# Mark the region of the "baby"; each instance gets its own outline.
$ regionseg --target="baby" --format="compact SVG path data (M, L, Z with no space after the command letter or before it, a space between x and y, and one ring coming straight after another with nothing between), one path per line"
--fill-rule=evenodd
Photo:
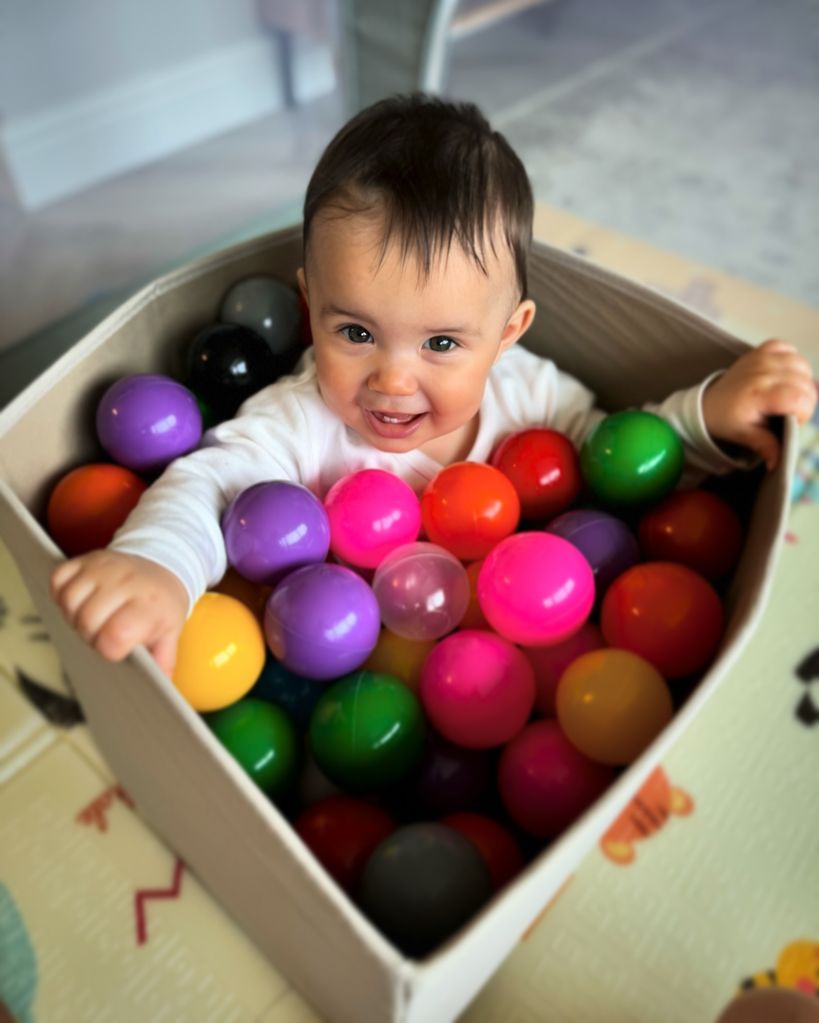
M108 549L68 560L53 571L52 595L76 630L106 658L119 660L144 643L164 671L172 673L179 634L195 600L224 575L226 558L219 522L223 509L238 492L262 480L285 479L304 484L322 497L338 477L374 466L397 474L419 492L443 466L458 460L487 461L498 440L517 430L540 424L566 433L578 447L603 416L587 389L550 362L514 345L532 324L536 306L527 296L526 266L532 231L533 199L524 167L503 137L493 132L476 107L417 95L384 100L358 114L331 140L308 185L304 210L304 265L297 278L308 307L314 342L293 375L265 388L245 403L236 418L208 432L200 449L173 463L143 497ZM805 423L816 402L809 364L788 343L770 341L738 358L727 371L648 408L670 421L683 439L689 464L706 473L724 473L739 465L719 444L737 445L774 467L779 444L767 425L767 416L792 414Z

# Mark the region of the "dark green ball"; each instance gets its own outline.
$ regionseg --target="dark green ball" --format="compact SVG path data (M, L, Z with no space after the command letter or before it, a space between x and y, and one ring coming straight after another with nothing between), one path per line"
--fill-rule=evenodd
M684 450L679 436L669 423L652 413L638 410L630 410L609 415L596 426L581 448L580 457L581 471L586 484L597 500L608 507L621 509L658 500L674 489L681 476L684 465Z
M295 780L300 757L300 745L296 729L286 714L278 707L261 700L243 699L219 711L206 715L206 722L222 744L258 785L273 798L281 797L289 790Z
M350 791L373 791L385 788L403 779L416 764L421 754L425 731L423 715L417 698L406 685L390 675L361 670L342 679L328 688L317 703L312 716L309 733L311 747L317 763L330 780Z

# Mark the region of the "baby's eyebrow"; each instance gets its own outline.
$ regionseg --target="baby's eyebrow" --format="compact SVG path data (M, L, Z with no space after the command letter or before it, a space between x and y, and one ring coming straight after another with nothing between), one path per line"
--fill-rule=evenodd
M320 313L321 317L328 316L342 316L350 319L367 321L372 322L376 322L372 318L365 314L342 308L332 303L322 305Z

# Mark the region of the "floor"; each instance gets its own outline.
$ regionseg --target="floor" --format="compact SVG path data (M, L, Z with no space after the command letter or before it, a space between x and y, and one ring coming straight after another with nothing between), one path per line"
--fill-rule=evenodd
M451 46L446 92L478 102L524 157L538 199L625 234L749 280L810 305L819 305L819 140L815 99L819 92L819 3L815 0L790 0L786 6L753 0L552 0L459 40ZM167 268L233 240L298 217L302 191L313 162L342 117L340 101L328 96L296 112L283 112L25 217L0 185L0 406L134 288Z

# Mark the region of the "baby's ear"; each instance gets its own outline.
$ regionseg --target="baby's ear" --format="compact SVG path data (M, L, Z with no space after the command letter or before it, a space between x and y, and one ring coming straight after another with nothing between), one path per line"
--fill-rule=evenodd
M501 337L500 348L497 357L519 340L532 324L536 310L535 304L532 300L528 299L520 302L508 320Z
M305 274L303 266L297 270L297 281L300 292L305 302L309 304L307 287Z

